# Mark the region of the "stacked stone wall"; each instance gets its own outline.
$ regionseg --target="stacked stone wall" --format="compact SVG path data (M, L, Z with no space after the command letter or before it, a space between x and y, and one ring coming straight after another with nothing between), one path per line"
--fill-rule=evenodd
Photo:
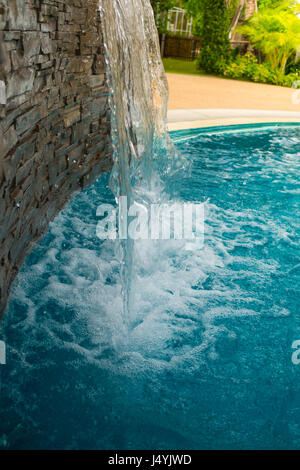
M101 28L101 18L97 0L0 0L0 313L4 310L11 284L33 245L45 231L49 223L70 197L77 191L92 183L101 173L110 169L112 164L108 94L105 78L105 64Z

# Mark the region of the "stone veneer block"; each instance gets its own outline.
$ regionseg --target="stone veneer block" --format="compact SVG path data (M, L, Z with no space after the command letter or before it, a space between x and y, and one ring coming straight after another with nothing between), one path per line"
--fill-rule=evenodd
M101 172L109 170L112 164L112 155L110 133L110 115L108 105L108 93L105 77L106 71L98 0L0 0L0 314L5 308L11 284L24 260L35 242L42 236L51 220L74 193L95 180Z

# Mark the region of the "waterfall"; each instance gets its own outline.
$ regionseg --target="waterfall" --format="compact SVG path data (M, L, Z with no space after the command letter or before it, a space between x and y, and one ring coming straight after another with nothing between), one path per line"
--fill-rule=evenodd
M118 201L121 196L127 196L128 206L136 202L147 205L163 198L163 177L181 164L167 130L168 85L160 54L159 41L152 8L149 0L99 0L103 21L103 30L106 53L110 99L114 166L111 175L111 187ZM134 245L133 240L120 240L121 271L125 316L129 309Z

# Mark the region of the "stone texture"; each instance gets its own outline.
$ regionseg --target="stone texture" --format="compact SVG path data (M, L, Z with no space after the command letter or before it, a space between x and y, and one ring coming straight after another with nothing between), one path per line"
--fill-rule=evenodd
M33 6L36 2L32 1L20 0L7 0L8 14L9 30L30 30L32 31L37 30L38 26L37 19L37 11Z
M35 77L35 70L32 68L24 68L14 72L9 76L7 78L7 99L21 95L32 90Z
M0 314L6 305L10 287L20 267L36 241L40 238L55 215L75 192L90 184L103 172L111 168L110 117L108 106L108 96L105 78L105 65L98 0L0 0Z

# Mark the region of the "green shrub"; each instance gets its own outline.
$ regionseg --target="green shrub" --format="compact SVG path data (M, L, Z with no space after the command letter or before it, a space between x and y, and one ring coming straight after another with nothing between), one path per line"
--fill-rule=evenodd
M226 77L230 78L241 79L249 79L251 80L256 72L258 67L258 63L256 58L253 54L247 53L244 55L237 55L235 59L228 63L223 73Z
M295 73L300 73L300 61L297 57L295 53L288 61L285 71L286 74Z
M252 53L247 53L243 56L239 55L233 60L227 64L223 71L223 75L229 78L253 81L259 83L264 83L277 85L291 87L295 81L300 79L297 73L291 73L287 75L284 74L278 70L274 70L271 63L267 63L259 64L257 59Z
M300 75L297 73L291 73L289 74L284 76L284 81L283 86L291 87L294 85L295 88L300 88ZM296 85L295 82L298 82Z
M230 22L230 16L225 0L203 0L203 23L202 42L201 53L198 60L198 67L209 73L223 73L224 70L229 57L230 46L228 33Z

